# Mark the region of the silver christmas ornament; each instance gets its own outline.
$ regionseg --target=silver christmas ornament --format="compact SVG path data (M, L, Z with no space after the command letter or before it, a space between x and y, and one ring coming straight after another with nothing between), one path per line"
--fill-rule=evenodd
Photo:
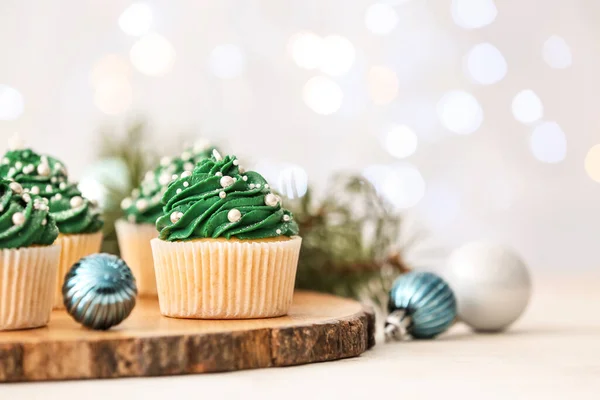
M459 248L452 253L442 275L451 286L457 298L459 319L475 330L485 332L493 332L505 329L520 317L526 308L531 294L531 279L525 264L515 252L504 246L484 241L480 241L467 244Z
M411 336L417 339L430 339L442 333L448 329L456 318L457 310L455 297L448 284L441 278L434 274L427 272L409 272L396 279L391 289L388 309L390 313L386 320L385 327L386 340L394 339L399 340Z
M135 280L131 271L122 259L110 254L102 253L84 257L75 264L66 275L62 290L64 304L68 313L77 321L89 328L101 330L105 330L123 321L131 312L135 306L137 291Z

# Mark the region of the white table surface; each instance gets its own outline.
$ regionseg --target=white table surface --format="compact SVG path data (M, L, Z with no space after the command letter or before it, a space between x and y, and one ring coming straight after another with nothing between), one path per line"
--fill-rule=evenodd
M269 399L371 399L381 398L410 399L470 398L487 399L600 399L600 274L579 276L534 278L534 294L526 315L505 334L477 335L460 325L453 327L449 333L433 341L417 341L388 344L380 343L359 358L310 365L215 374L170 377L13 384L0 384L0 400L59 399L104 400L127 399Z

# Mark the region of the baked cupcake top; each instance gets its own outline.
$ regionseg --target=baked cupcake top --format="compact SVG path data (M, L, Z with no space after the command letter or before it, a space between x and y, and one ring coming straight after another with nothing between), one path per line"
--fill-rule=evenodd
M156 223L160 238L167 241L190 240L204 238L235 238L243 240L261 239L282 236L298 235L298 226L290 212L282 207L280 198L272 192L266 180L256 172L250 171L246 172L239 165L238 159L234 156L222 156L215 150L212 157L199 163L192 172L186 171L176 180L170 184L163 197L163 214Z
M95 233L101 230L103 226L103 220L99 209L96 204L84 198L75 183L68 182L68 175L63 163L52 157L38 154L30 149L9 150L5 155L0 166L0 177L16 180L22 187L24 192L33 195L38 195L48 200L49 210L61 234L70 234Z
M126 218L129 222L142 224L144 223L155 224L157 220L162 214L162 207L161 200L163 195L167 189L169 183L179 178L181 174L187 171L191 172L199 161L209 158L214 148L206 142L198 142L197 144L186 150L180 155L174 158L164 157L160 160L160 164L152 171L148 171L140 185L132 191L131 196L126 198L122 201L121 206Z
M59 232L54 220L49 213L48 200L25 192L19 183L12 181L0 179L0 249L27 247L34 245L51 245L57 237Z

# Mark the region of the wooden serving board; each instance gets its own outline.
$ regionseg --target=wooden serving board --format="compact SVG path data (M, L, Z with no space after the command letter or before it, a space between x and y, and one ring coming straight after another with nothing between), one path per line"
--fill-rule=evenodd
M128 320L108 331L93 331L79 325L63 310L54 311L48 327L21 331L0 332L0 382L15 381L33 381L189 374L294 365L339 359L357 356L374 345L374 313L356 301L312 292L296 292L289 316L268 319L220 321L175 319L161 316L156 299L140 299Z

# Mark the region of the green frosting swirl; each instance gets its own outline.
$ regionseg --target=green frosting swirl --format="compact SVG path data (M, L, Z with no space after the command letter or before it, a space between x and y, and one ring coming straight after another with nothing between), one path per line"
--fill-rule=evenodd
M25 247L36 245L51 245L57 237L59 232L54 220L49 211L46 199L33 195L24 192L22 186L15 182L2 179L0 183L0 248L5 249Z
M233 238L246 240L298 235L298 226L290 212L281 206L281 199L271 192L267 181L257 172L244 172L235 156L222 157L215 151L212 157L201 162L192 173L185 174L169 185L162 199L164 213L157 221L156 225L161 239L169 241L224 237L228 239Z
M126 198L122 201L121 206L127 220L133 223L137 223L141 224L146 223L154 225L159 217L162 215L162 207L161 200L169 184L183 173L187 171L191 172L199 161L209 158L214 148L203 142L199 142L194 147L187 149L180 155L174 158L164 157L161 159L159 165L152 170L147 172L143 180L139 186L132 191L131 196Z
M48 200L51 215L56 222L60 233L69 234L95 233L101 230L103 226L103 220L99 209L96 204L84 198L75 183L69 182L67 172L63 164L58 160L52 157L38 154L29 149L9 150L5 155L0 166L0 177L14 180L22 185L24 192L40 196Z

